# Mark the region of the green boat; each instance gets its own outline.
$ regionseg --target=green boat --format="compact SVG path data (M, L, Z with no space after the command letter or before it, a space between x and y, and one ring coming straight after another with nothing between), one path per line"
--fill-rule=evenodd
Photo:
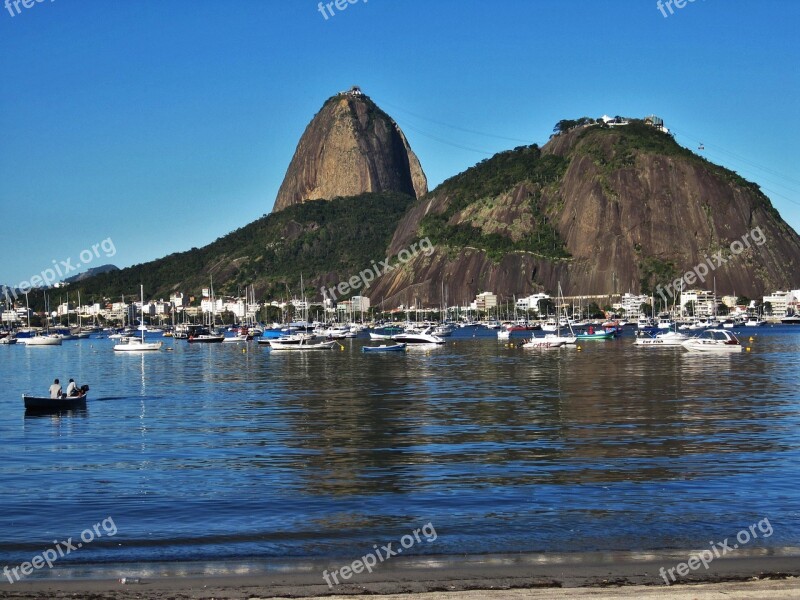
M600 331L596 331L589 333L577 333L575 337L579 340L608 340L614 338L614 331L606 331L602 330Z

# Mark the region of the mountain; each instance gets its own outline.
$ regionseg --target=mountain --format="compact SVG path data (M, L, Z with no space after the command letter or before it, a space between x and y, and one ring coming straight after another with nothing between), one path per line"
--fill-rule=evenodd
M449 179L426 195L407 178L406 193L382 192L293 203L219 239L209 245L75 283L86 299L135 294L141 281L150 296L166 298L174 290L196 295L213 279L216 292L233 294L253 283L258 297L270 300L296 295L302 273L309 299L320 300L320 287L344 282L387 257L394 257L428 237L434 250L416 253L399 268L392 269L360 292L387 306L422 304L439 305L443 286L450 304L470 302L480 291L492 291L505 300L543 290L553 293L560 281L567 295L601 295L630 292L651 293L724 249L726 261L692 286L719 291L756 298L772 290L797 286L800 237L785 223L758 186L678 145L671 136L639 120L613 127L581 121L556 135L541 148L534 144L502 152ZM328 100L321 113L345 108L355 114L372 104L368 99L351 93ZM342 167L328 166L332 179L346 178L350 164L342 154ZM744 238L750 245L733 257L728 248ZM372 122L392 123L373 112ZM302 141L297 154L305 154Z
M395 232L388 253L393 256L420 238L429 237L436 249L430 256L418 255L402 270L394 270L377 281L370 295L386 298L387 304L439 304L443 281L451 302L469 302L477 292L491 291L506 299L544 289L553 293L560 281L567 295L652 292L702 263L715 265L704 280L693 286L711 290L715 277L717 291L757 297L768 291L796 285L800 259L800 237L784 221L758 186L678 145L671 136L640 120L614 127L582 120L580 125L556 135L542 149L535 145L503 152L450 179L412 205ZM749 239L750 247L733 257L729 249L733 242ZM725 264L706 261L722 250ZM753 244L753 230L763 233L763 244Z
M398 222L414 198L392 192L306 202L263 217L205 246L120 270L101 274L75 284L69 290L81 289L83 298L117 298L137 293L141 282L149 297L168 299L170 294L177 291L199 296L202 288L208 287L212 277L217 294L236 294L253 284L258 298L277 299L300 295L299 285L302 273L309 297L319 297L319 288L323 283L343 281L368 266L375 257L383 257Z
M275 201L273 212L278 212L290 206L310 200L354 196L365 193L397 192L417 198L427 193L427 180L419 162L398 125L367 96L356 87L327 100L303 133Z
M64 283L76 283L103 273L120 270L117 266L109 264L87 269L85 272L79 274L65 279Z

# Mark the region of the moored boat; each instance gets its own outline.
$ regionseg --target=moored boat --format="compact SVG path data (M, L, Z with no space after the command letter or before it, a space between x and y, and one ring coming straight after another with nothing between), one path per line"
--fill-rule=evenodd
M522 345L522 348L531 349L555 349L564 346L567 342L557 339L551 339L539 338L533 337Z
M18 338L18 342L26 346L62 346L62 338L57 335L38 334L31 337L23 338Z
M590 327L587 332L583 333L578 333L575 337L579 340L608 340L613 338L615 334L615 330L608 331L600 330L602 331L597 331Z
M433 334L432 332L432 328L429 327L423 330L410 329L400 334L393 336L394 341L407 344L446 344L445 340L440 337Z
M153 342L145 342L145 328L141 326L140 330L141 338L131 336L120 339L119 343L114 345L113 350L117 352L132 352L157 351L161 349L163 341ZM142 321L144 318L143 310L144 304L143 284L140 288L142 307Z
M405 350L407 344L401 343L391 345L369 346L362 346L362 352L401 352Z
M634 343L634 345L648 347L677 347L682 345L686 340L691 339L686 335L678 332L670 331L650 337L648 336L640 336Z
M319 342L315 341L314 336L300 334L300 339L290 339L296 336L285 339L270 340L269 344L272 350L287 351L329 350L338 345L336 341L325 341Z
M743 347L735 335L723 329L708 329L699 336L691 338L682 343L683 347L688 351L711 353L738 353L743 351Z

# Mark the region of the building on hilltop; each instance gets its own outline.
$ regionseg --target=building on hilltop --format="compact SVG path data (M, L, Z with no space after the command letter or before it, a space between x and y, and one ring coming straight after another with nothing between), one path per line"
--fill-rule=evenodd
M668 134L670 133L669 129L664 126L664 122L661 118L654 115L651 115L644 118L645 124L649 125L662 132Z
M340 92L340 95L358 96L362 96L364 95L360 87L355 85L348 89L350 90Z

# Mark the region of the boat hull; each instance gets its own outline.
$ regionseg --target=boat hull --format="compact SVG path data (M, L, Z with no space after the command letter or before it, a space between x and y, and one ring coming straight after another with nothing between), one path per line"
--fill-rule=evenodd
M23 344L26 346L32 346L36 347L41 346L62 346L62 337L57 337L35 336L37 337L23 338L18 338L19 343Z
M26 411L33 412L55 412L85 408L88 394L84 394L78 397L71 397L58 399L54 399L47 397L41 397L22 395Z
M222 343L225 339L224 335L201 335L194 337L188 337L188 343Z
M611 340L614 336L614 332L597 332L595 333L585 333L576 335L577 340Z
M565 341L551 340L536 339L527 342L522 345L522 348L529 349L556 349L562 347L567 343Z
M127 343L115 344L113 348L114 352L135 352L158 351L162 348L162 342L142 342L137 340L133 340Z
M329 350L338 344L334 341L316 343L295 343L297 342L284 343L273 340L271 340L270 345L273 351L300 351L323 350Z
M362 352L366 353L373 352L400 352L405 351L406 345L401 343L401 344L388 345L384 345L373 347L366 346L362 347Z

